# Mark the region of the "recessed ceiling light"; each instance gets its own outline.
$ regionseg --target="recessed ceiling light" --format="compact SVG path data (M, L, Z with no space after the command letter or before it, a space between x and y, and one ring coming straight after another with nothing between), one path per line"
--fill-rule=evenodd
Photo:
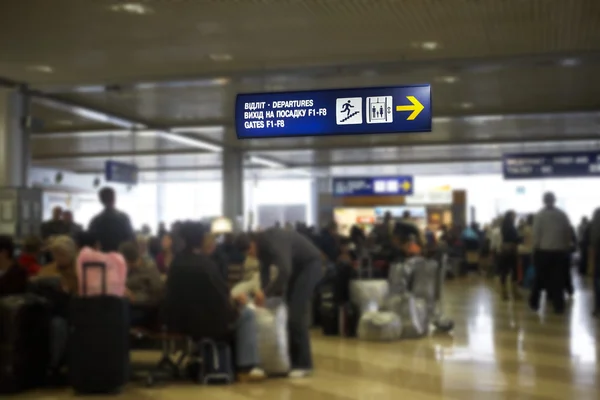
M432 41L426 41L424 42L413 42L412 45L413 47L422 49L428 51L432 51L438 49L440 46L438 42Z
M124 2L110 6L110 10L116 12L120 12L138 15L146 15L152 13L153 9L141 3L131 2Z
M572 67L576 66L580 64L580 62L578 59L574 58L568 58L561 60L560 65L564 67Z
M473 103L467 102L462 102L464 103L460 103L460 107L464 109L469 109L473 108Z
M53 73L54 71L52 67L47 65L31 65L33 66L29 66L26 68L30 71L44 73Z
M451 84L456 83L458 80L458 78L454 76L442 76L435 79L439 82Z
M214 54L210 54L209 56L212 61L218 62L222 62L231 61L233 58L233 56L229 54L223 53L216 53Z
M70 120L60 120L56 121L56 124L62 126L70 126L74 125L74 122Z

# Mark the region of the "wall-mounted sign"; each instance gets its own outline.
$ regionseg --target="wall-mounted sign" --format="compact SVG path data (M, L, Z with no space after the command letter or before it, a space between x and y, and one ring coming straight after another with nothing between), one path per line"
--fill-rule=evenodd
M405 202L408 205L447 205L452 204L453 196L451 191L430 191L426 192L416 192L412 195L406 197Z
M600 151L592 152L539 153L517 154L508 154L503 156L503 174L505 179L557 178L576 177L600 176Z
M346 177L333 179L333 196L338 197L367 196L382 196L405 195L412 195L414 186L412 176L392 176L390 177Z
M237 95L235 111L236 131L239 139L273 138L300 136L325 136L329 135L430 132L432 128L431 99L431 85L414 85L408 86L349 89L271 93L241 94Z
M110 182L120 183L128 185L134 185L138 183L138 168L135 164L130 164L113 161L105 161L105 181Z

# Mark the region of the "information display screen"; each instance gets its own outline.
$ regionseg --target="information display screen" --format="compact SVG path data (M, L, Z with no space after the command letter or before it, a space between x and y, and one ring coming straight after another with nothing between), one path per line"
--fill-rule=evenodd
M105 161L105 180L108 182L112 182L125 184L130 185L134 185L138 183L138 168L135 164L130 164L113 161Z
M600 151L592 152L579 152L549 153L507 154L503 156L503 174L505 179L559 178L595 176L600 176Z
M387 196L410 195L414 192L413 176L391 176L389 177L346 177L333 179L333 197L373 196Z
M275 138L302 136L325 136L330 135L429 132L432 128L431 101L431 93L430 84L409 86L292 92L273 93L239 94L236 99L235 118L238 139Z

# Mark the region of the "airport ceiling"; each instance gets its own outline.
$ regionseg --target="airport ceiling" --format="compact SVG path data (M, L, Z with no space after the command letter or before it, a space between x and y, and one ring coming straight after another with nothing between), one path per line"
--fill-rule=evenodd
M160 171L175 179L187 172L220 170L220 147L241 149L265 160L328 174L356 173L351 164L369 166L376 171L406 165L440 164L440 172L457 163L493 163L505 152L596 148L600 143L600 0L209 0L181 1L152 0L132 2L101 0L3 0L0 4L0 83L27 83L37 94L31 113L44 123L36 130L32 150L35 164L89 173L99 172L107 158L136 162L152 178ZM236 93L411 84L431 82L435 117L433 133L315 138L297 138L237 141L233 124L233 107ZM265 167L265 162L250 166Z

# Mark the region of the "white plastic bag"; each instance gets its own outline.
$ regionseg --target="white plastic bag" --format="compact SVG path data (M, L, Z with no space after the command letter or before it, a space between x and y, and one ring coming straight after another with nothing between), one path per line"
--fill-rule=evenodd
M413 284L412 293L415 298L422 299L426 303L429 316L431 317L435 310L436 297L439 266L437 262L429 260L425 262L413 271Z
M372 341L389 341L401 339L402 327L400 319L397 315L392 312L368 312L362 315L359 322L358 333L358 339Z
M393 296L389 298L387 307L390 311L399 316L402 326L402 338L418 338L427 334L429 329L429 322L427 306L424 300L416 298L412 295L406 295L402 296Z
M376 311L385 305L385 301L388 295L389 289L389 284L387 280L379 279L374 280L354 280L350 282L350 299L352 303L358 307L362 313L370 311Z
M287 318L287 307L281 299L269 299L265 307L255 307L258 330L258 343L261 366L267 375L280 375L287 374L290 369L290 363L288 345Z

